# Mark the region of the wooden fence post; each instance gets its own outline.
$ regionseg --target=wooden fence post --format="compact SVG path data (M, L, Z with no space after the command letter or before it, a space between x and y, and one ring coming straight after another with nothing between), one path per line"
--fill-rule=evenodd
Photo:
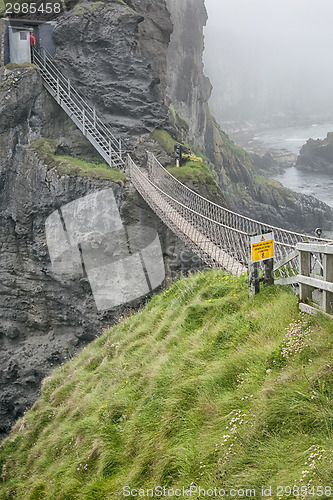
M274 259L272 258L264 261L265 271L264 278L264 282L266 285L270 285L274 284L274 270L273 272L274 266Z
M328 282L333 283L333 254L324 254L323 265L323 279ZM323 311L333 315L333 293L325 290L323 292Z
M299 255L300 263L300 274L307 277L310 276L310 266L311 256L310 251L306 251L300 250L300 257ZM299 286L300 287L299 294L300 300L304 301L312 298L312 287L308 285L300 283Z
M259 293L260 289L259 274L259 266L258 262L252 262L251 236L255 236L257 234L255 233L248 235L248 265L249 287L249 297L251 297Z

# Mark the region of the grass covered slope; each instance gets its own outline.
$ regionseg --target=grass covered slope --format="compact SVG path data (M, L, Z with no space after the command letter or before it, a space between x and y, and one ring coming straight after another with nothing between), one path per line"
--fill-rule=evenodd
M126 175L115 168L110 168L106 162L97 157L97 163L90 163L81 158L75 158L71 156L56 154L57 142L54 140L45 138L41 138L32 143L31 148L36 152L38 156L44 163L49 170L54 169L61 175L67 175L70 177L87 177L113 181L123 186L126 179Z
M296 299L289 291L272 286L250 301L247 296L247 284L244 277L236 278L217 270L185 278L151 300L144 310L118 324L44 381L41 398L17 424L0 448L0 499L124 499L123 487L152 488L156 486L179 487L223 488L228 492L231 487L255 489L255 498L260 498L261 486L290 486L316 488L330 485L333 475L333 375L332 354L333 322L325 317L303 318L299 313ZM329 498L327 489L320 498Z

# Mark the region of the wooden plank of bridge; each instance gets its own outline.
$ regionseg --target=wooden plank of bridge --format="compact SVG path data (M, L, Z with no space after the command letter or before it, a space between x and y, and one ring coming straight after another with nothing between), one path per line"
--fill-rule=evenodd
M208 255L219 265L226 270L236 275L240 275L246 272L246 268L238 261L212 242L209 238L199 231L191 224L175 209L167 202L151 184L147 182L145 189L147 193L159 208L179 230L185 234L198 248Z
M162 210L179 229L200 249L208 255L218 264L226 270L233 274L240 275L246 272L246 268L242 264L216 245L208 238L185 219L172 207L164 200L163 206Z

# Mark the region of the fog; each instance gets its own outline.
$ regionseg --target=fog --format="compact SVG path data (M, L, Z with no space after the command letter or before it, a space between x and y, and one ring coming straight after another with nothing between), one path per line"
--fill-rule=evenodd
M259 129L265 123L268 127L273 124L288 125L311 123L318 121L333 121L333 66L332 62L333 42L333 0L205 0L209 18L205 30L205 74L210 78L213 88L210 106L221 125L229 122L245 127L252 124Z

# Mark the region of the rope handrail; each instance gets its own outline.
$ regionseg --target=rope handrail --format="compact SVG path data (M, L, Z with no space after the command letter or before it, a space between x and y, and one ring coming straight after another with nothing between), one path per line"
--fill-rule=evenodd
M201 214L189 211L187 206L181 203L165 193L148 180L146 175L136 166L132 159L128 156L127 164L129 176L137 190L141 194L148 204L169 228L190 248L205 262L211 267L223 267L236 274L241 274L246 271L243 262L246 251L246 245L247 235L241 232L237 233L229 228L220 226L214 221L203 218Z
M132 158L128 155L129 160L132 164L132 168L135 168L138 174L148 183L156 190L160 192L163 196L167 198L171 201L184 209L189 212L209 222L213 223L222 228L230 230L234 232L242 235L248 237L248 233L244 231L238 229L224 224L220 222L210 218L192 209L186 205L180 202L164 191L160 187L156 185L148 178L146 176L135 163ZM291 248L295 248L292 244L284 243L286 242L275 241L275 244L278 245ZM175 177L175 180L179 181ZM196 193L193 191L194 195Z
M138 191L155 212L185 243L189 247L207 263L212 267L220 266L236 274L243 272L249 261L249 233L210 217L194 209L165 191L150 178L135 163L132 158L128 155L127 165L130 178ZM275 232L275 247L276 262L282 261L292 254L295 248L295 241L298 242L298 238L291 241L283 237L284 230L278 228ZM293 259L289 259L290 264L286 268L281 265L277 267L277 273L291 276L298 273L298 259L295 255ZM303 242L305 236L298 233ZM190 190L194 197L198 194ZM290 235L295 235L291 231L286 231ZM198 195L200 199L206 201L202 196ZM331 240L320 240L325 243ZM177 185L183 185L177 180Z
M219 226L224 228L233 230L237 233L247 236L249 234L245 232L234 228L233 228L213 219L210 218L194 210L180 202L165 192L151 181L151 180L144 175L144 174L135 163L132 158L128 154L129 161L132 163L132 167L136 169L140 176L155 189L170 200L184 209L196 215L197 216L201 217L207 221L214 223Z
M268 230L274 231L276 264L274 268L277 277L292 277L299 273L299 262L295 248L297 243L311 240L327 244L333 244L332 240L313 237L268 225L240 215L214 203L184 185L164 168L152 153L148 153L148 172L145 172L136 165L132 158L128 155L127 164L129 176L138 191L155 212L180 238L189 247L205 262L211 267L221 267L235 274L242 274L249 263L249 229ZM237 227L240 218L242 222L242 228ZM224 217L225 212L229 217Z
M303 239L304 238L314 241L333 243L333 240L325 238L320 238L313 236L301 233L296 232L278 227L273 225L264 223L248 217L246 217L238 213L217 204L212 201L207 199L184 184L171 174L159 161L152 153L148 152L148 157L154 161L163 172L169 176L173 183L177 183L184 189L188 191L195 197L199 198L206 203L224 212L249 222L263 226L273 230L274 231L282 231L293 236L297 236Z

